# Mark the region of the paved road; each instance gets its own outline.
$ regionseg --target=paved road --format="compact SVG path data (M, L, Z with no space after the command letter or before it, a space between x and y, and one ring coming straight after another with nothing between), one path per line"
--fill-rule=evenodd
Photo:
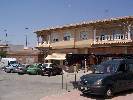
M40 100L40 98L41 98L48 95L56 94L60 94L66 91L64 90L66 89L62 90L61 87L62 89L61 84L61 75L59 76L52 76L52 77L36 75L19 75L16 73L7 73L0 71L0 100ZM71 87L70 85L69 89Z
M89 96L85 96L77 90L73 90L73 87L71 83L68 83L73 80L74 80L75 77L72 74L67 76L67 82L64 77L64 87L63 91L62 88L61 81L62 77L61 75L49 77L48 76L32 75L19 75L15 73L7 73L0 71L0 100L41 100L79 100L103 100L103 98L101 97ZM133 96L133 91L128 91L115 95L114 100L132 100ZM77 81L81 75L83 74L79 73L77 76ZM67 88L68 90L66 92L66 81L67 83ZM72 92L67 92L69 90Z

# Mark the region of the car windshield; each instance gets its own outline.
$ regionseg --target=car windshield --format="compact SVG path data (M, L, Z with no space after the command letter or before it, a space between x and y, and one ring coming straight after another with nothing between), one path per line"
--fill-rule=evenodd
M36 65L34 64L29 67L32 68L36 67Z
M17 64L17 61L10 61L10 64Z
M43 68L52 68L52 64L50 63L45 64L47 63L43 64Z
M48 65L49 64L43 64L43 68L46 68Z
M115 73L116 72L118 67L120 64L120 60L111 60L104 62L98 65L97 64L94 72L95 73L102 73L100 74L105 73Z

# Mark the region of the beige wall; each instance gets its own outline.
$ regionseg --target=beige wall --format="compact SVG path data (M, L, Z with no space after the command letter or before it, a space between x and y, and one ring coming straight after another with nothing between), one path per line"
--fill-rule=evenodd
M128 30L129 29L125 26L123 26L123 23L121 21L118 20L114 21L103 21L95 23L87 24L78 25L74 26L58 28L53 29L45 30L45 35L44 37L48 39L42 39L48 41L50 36L51 47L52 45L52 51L55 52L60 52L65 53L63 52L70 53L87 53L87 49L92 48L92 45L98 44L109 44L107 45L113 44L111 43L118 45L115 43L125 43L132 42L128 40L130 39L126 39L120 38L112 39L113 36L112 36L114 32L119 33L119 32L122 33L122 34L120 37L123 35L125 38L127 36L127 35L124 36L123 34L126 34L127 34ZM71 33L71 39L68 41L64 41L63 38L65 33ZM88 39L86 40L81 39L80 36L81 32L87 32ZM54 42L52 40L53 36L54 36L57 35L59 40L60 41ZM96 36L99 36L97 40L99 41L94 41L94 31L96 28ZM106 39L101 40L100 34L101 36L102 34L105 35ZM133 29L132 27L131 33L131 37L133 40ZM125 23L126 21L128 19L125 19ZM46 49L45 46L44 49ZM121 27L120 25L121 23ZM109 36L107 36L108 34ZM106 38L108 37L108 39Z
M79 28L67 29L62 30L54 31L51 32L51 45L53 49L57 49L70 48L75 48L73 47L79 48L90 47L90 46L93 42L93 29L90 27L85 27L81 28L83 27ZM80 32L84 32L84 31L88 33L88 40L81 40L80 36ZM63 38L65 33L71 33L71 37L70 41L64 41ZM53 42L52 39L56 34L59 39L59 41L57 42ZM74 39L75 37L75 41Z

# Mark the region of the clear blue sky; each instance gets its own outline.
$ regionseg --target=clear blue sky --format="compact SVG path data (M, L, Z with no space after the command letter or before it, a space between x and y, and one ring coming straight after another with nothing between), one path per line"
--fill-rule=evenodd
M113 17L126 16L133 15L133 0L0 0L0 40L4 41L5 39L5 31L4 31L6 28L8 35L8 39L9 43L16 44L21 44L25 45L25 37L26 33L28 36L28 40L29 46L33 46L32 47L36 46L37 41L35 33L32 33L36 30L46 28L50 26L52 26L68 24L80 22L82 21L108 18ZM29 29L26 30L27 26Z

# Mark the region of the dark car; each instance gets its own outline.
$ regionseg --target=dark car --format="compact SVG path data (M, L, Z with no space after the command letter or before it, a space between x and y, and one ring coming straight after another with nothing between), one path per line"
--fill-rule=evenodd
M109 60L98 65L96 67L94 72L90 74L84 75L81 78L80 76L80 81L78 83L78 89L84 94L90 94L103 95L107 97L112 97L114 93L115 93L126 90L133 89L133 59L111 59L113 60Z
M31 65L27 64L24 64L20 65L17 69L17 73L20 75L28 73L27 72L27 68Z
M55 75L60 75L62 72L62 68L59 68L59 66L55 64L51 63L45 63L44 65L43 63L41 75L43 76L44 75L52 76Z

